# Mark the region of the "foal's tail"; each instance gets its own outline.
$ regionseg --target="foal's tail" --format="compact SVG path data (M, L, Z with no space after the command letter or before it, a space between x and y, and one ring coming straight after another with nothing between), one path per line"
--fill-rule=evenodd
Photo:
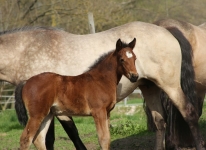
M27 113L22 97L22 88L23 90L24 83L21 83L17 85L15 92L15 108L18 119L21 125L26 126L28 119Z

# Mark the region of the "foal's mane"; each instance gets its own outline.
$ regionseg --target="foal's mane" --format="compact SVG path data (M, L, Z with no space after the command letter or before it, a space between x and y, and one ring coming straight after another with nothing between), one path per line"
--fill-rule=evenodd
M91 65L87 71L91 70L92 69L97 67L105 58L113 52L115 51L113 50L111 51L110 51L101 55L98 59L96 59L94 63Z
M34 27L24 26L26 27L17 28L9 30L3 31L0 32L0 36L6 34L14 33L17 32L26 31L41 30L62 30L62 29L51 27L44 27L38 26Z
M113 52L115 51L113 50L111 51L110 51L101 55L89 68L86 72L92 69L97 67L105 58ZM122 48L130 47L129 46L127 43L123 42L122 43Z

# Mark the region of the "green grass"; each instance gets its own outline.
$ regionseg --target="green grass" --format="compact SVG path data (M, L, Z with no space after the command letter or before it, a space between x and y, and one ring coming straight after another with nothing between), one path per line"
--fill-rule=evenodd
M111 113L110 121L111 127L111 140L116 140L119 138L124 138L133 134L138 134L138 132L142 132L146 130L146 124L145 115L143 110L141 106L137 106L135 110L133 115L125 115L130 109L130 107L123 107L117 106ZM19 139L21 134L23 130L23 127L19 124L14 110L8 110L0 112L0 144L2 149L17 149L19 146ZM85 145L90 147L94 147L94 149L99 149L98 139L97 138L95 125L92 117L73 117L79 132L79 134ZM55 145L55 149L75 149L72 143L58 121L56 119L55 122L55 132L56 138ZM35 148L34 147L33 145L31 149Z
M154 145L155 138L154 133L147 131L146 126L146 120L144 111L141 105L131 108L134 106L127 106L129 107L121 106L116 106L114 110L111 113L110 121L111 127L110 126L111 136L111 149L113 150L120 149L124 150L125 149L153 149ZM5 150L17 150L19 146L19 139L21 134L24 128L19 124L14 110L8 110L0 112L0 149ZM74 117L74 120L79 132L79 134L83 142L89 150L100 150L99 146L95 127L94 122L92 117ZM55 145L55 150L59 150L66 149L73 150L75 149L72 143L58 121L55 119L55 134L56 138ZM206 138L206 102L203 109L203 113L200 120L200 126L204 137ZM35 149L32 144L31 149ZM133 109L133 112L130 111Z
M127 101L127 105L134 105L132 104L136 105L144 103L143 102L143 100L139 98L138 99L134 98L129 98ZM116 104L117 106L120 105L124 105L124 101L121 101Z

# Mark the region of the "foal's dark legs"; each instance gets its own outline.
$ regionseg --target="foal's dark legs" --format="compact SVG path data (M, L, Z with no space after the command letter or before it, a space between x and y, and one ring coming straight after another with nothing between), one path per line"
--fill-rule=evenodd
M72 120L68 121L61 120L57 118L63 127L67 134L70 138L74 144L75 148L78 150L86 150L86 148L82 142L79 136L78 131L74 123L72 118L70 116L70 119ZM49 129L46 136L46 146L47 150L54 150L54 147L53 147L55 139L54 128L54 121L53 119L50 125Z

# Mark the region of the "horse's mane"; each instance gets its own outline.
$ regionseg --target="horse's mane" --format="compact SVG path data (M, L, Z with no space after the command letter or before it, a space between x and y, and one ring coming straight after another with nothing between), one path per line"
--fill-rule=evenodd
M94 68L100 64L107 56L113 52L115 51L113 50L111 51L110 51L101 55L89 68L86 72ZM128 47L128 44L124 42L122 42L122 48L124 48Z
M22 31L26 31L39 30L61 30L63 29L52 27L45 27L37 26L33 27L29 26L24 26L26 27L17 28L9 30L3 31L0 32L0 35L8 34Z

